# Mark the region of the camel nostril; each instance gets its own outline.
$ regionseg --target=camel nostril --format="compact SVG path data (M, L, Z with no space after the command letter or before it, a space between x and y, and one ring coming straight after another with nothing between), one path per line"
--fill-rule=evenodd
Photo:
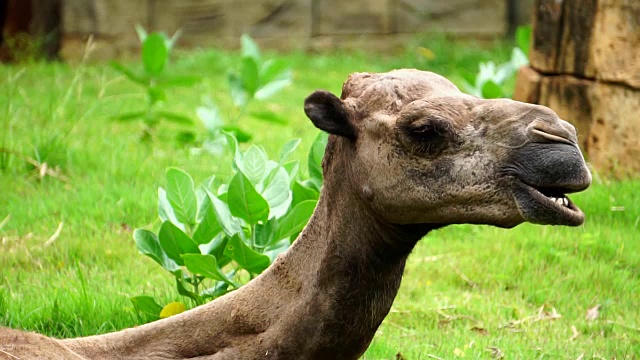
M536 126L531 129L531 132L536 136L541 137L548 141L565 143L572 145L577 145L577 139L575 135L565 129L558 129L546 127L543 128Z

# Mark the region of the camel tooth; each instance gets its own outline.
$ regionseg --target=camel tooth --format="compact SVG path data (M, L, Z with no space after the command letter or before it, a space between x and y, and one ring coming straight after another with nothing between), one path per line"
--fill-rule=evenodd
M567 198L563 198L563 202L564 206L568 207L568 200Z
M557 202L557 199L554 197L550 197L551 201L556 202Z

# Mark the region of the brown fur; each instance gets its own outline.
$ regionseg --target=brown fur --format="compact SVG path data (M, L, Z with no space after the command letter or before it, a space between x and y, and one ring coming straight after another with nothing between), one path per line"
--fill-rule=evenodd
M23 359L87 358L94 359L356 359L366 350L380 324L387 314L397 293L407 257L418 240L430 230L454 223L478 223L509 227L528 221L540 223L574 225L583 222L581 211L556 207L532 186L544 186L545 191L566 192L584 190L592 180L576 145L575 130L547 108L505 100L482 100L460 93L454 85L438 75L414 70L400 70L384 74L353 74L345 84L341 100L326 92L316 92L306 100L305 110L315 125L334 134L330 136L323 164L325 180L318 206L309 223L289 250L278 258L270 268L244 287L210 303L173 317L111 334L64 340L51 339L35 334L0 328L0 349ZM542 134L531 129L545 129Z

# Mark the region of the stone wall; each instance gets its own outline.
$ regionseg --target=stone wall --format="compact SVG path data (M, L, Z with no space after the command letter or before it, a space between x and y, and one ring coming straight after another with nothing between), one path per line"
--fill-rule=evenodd
M531 0L510 2L506 0L282 0L64 0L62 5L63 23L63 57L77 57L90 33L98 43L98 57L113 57L130 51L138 45L134 25L139 24L148 29L172 33L181 28L182 34L180 44L184 46L236 46L241 34L248 33L264 46L282 49L309 49L339 46L352 43L384 45L389 44L393 45L396 39L404 39L411 34L423 32L446 32L464 36L497 37L506 35L508 27L507 7L509 3L521 4L517 14L526 13Z
M578 137L590 163L601 173L623 176L640 174L640 0L536 0L533 28L533 39L530 51L531 66L521 70L517 80L515 99L549 106L563 118L573 123L578 131Z

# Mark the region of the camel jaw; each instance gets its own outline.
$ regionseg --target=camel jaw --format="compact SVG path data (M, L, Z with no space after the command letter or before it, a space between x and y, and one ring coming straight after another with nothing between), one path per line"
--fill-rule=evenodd
M538 188L516 180L514 183L513 195L517 206L524 220L527 222L544 225L554 225L577 226L582 225L585 220L585 215L581 209L566 196L567 192L576 192L560 188Z

